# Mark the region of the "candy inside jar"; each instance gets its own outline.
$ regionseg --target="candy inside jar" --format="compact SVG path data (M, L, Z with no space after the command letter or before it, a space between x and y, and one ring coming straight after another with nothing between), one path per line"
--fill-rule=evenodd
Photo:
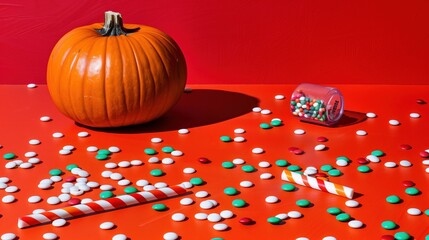
M344 110L344 101L341 92L335 88L318 85L314 84L304 83L298 86L292 94L290 103L290 107L292 114L300 119L300 120L324 125L331 126L338 122L342 115Z

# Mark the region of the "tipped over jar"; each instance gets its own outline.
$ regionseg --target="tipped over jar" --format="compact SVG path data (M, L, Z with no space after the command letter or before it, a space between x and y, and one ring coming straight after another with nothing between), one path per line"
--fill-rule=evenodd
M340 119L344 111L344 100L340 91L336 88L313 84L307 83L302 83L296 88L292 94L290 104L291 111L293 115L304 121L329 126L335 125Z

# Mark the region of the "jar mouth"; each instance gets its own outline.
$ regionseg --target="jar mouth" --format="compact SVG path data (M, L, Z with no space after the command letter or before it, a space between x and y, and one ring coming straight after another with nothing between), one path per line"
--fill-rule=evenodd
M336 123L341 117L343 114L344 107L343 106L343 96L337 90L333 89L328 93L329 95L329 99L327 102L326 110L328 123L329 122Z

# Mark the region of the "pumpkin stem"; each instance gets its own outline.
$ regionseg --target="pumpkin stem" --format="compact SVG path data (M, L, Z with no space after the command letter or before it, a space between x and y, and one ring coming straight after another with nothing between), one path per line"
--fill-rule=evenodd
M96 30L97 32L103 36L112 36L127 35L134 32L138 31L140 28L136 27L138 28L129 29L124 27L123 25L123 21L120 13L115 12L111 11L106 11L105 14L105 22L103 28L97 29Z

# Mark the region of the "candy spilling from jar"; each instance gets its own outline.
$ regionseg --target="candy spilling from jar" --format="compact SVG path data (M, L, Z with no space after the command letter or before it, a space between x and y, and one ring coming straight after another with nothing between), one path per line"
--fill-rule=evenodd
M323 100L319 99L314 99L305 96L305 95L301 90L292 96L290 104L290 107L293 115L308 119L311 119L323 122L327 121L326 106Z

